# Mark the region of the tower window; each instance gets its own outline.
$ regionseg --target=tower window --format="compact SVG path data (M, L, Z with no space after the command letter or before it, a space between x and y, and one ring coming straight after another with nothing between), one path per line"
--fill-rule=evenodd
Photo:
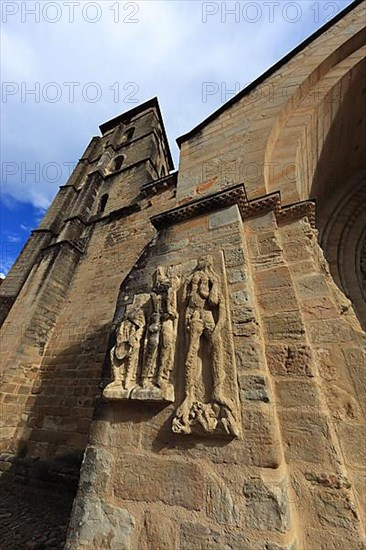
M124 156L122 154L114 159L113 166L113 171L117 171L120 170L123 164L124 160Z
M132 127L125 132L124 137L125 138L124 141L130 141L133 137L135 132L135 128L133 127Z
M108 194L103 194L101 198L99 204L99 212L102 213L105 211L106 205L109 197Z
M165 177L166 173L165 166L162 166L160 172L160 178L161 178Z

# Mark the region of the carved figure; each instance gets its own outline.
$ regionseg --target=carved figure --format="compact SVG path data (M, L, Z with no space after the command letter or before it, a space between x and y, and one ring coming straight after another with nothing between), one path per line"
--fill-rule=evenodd
M177 294L180 284L180 278L173 266L168 266L166 276L159 277L156 287L156 291L160 293L161 297L161 348L160 361L157 369L156 378L157 384L162 388L169 383L171 374L174 364L174 360L176 344L178 317Z
M213 432L220 429L229 434L238 435L238 430L234 416L235 404L233 400L226 398L223 385L225 378L223 344L221 332L226 319L226 305L221 289L220 279L213 269L213 256L207 255L198 260L196 268L186 281L183 293L183 303L186 308L185 315L185 328L188 339L188 349L185 362L185 398L182 404L178 409L172 427L174 432L187 434L193 432L196 425L206 432ZM203 353L204 339L208 345L208 353L207 364L210 365L212 384L211 399L209 403L204 403L197 397L202 378L200 357Z
M110 350L111 358L113 382L104 389L104 397L111 399L134 399L150 401L174 401L174 388L170 380L174 362L178 318L177 301L177 294L180 284L180 278L176 273L176 268L170 267L158 267L153 278L153 287L150 295L135 295L136 305L121 323L118 329L116 345ZM136 307L139 302L141 307ZM143 306L140 300L144 300Z
M143 310L135 309L122 321L118 329L116 337L116 345L111 349L110 354L112 368L113 382L106 387L105 392L106 396L115 389L125 389L127 393L136 386L136 382L141 340L143 334L145 322L145 318Z
M178 312L177 309L177 293L180 283L180 277L176 275L173 267L164 268L158 267L154 276L154 282L151 297L152 312L150 318L147 330L147 338L146 349L142 371L142 387L151 390L156 386L160 388L163 392L168 389L172 394L173 388L170 379L174 363L175 348L177 329Z

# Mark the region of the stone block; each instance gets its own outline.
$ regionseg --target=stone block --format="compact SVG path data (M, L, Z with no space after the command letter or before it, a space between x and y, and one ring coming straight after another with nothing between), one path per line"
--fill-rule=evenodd
M282 429L282 436L286 459L294 462L305 461L303 462L331 465L337 464L339 459L333 446L331 440L327 417L316 410L307 411L284 409L286 410L279 410L279 416Z
M304 379L300 380L286 380L276 379L276 397L282 407L287 408L310 407L312 408L319 407L321 398L320 392L315 382Z
M296 278L296 286L298 294L302 298L311 298L315 296L324 296L329 294L328 286L326 282L325 278L323 274L311 274Z
M257 237L258 241L258 249L260 255L271 256L275 256L281 253L282 249L278 239L275 233L271 231L271 232L262 233Z
M243 407L243 444L245 445L246 463L258 467L274 469L278 467L281 459L280 445L281 446L279 433L275 430L276 412L274 405L267 404L260 407Z
M300 314L297 312L288 312L284 313L279 313L275 315L264 317L264 326L266 335L268 339L273 341L280 340L300 340L304 338L305 330Z
M151 455L141 455L124 453L123 457L115 457L113 480L113 488L115 497L121 500L127 500L149 502L161 502L173 506L181 506L193 510L200 510L204 504L205 481L203 473L199 465L184 459L178 459L162 458Z
M305 320L312 320L323 319L336 318L338 312L329 296L319 296L316 298L305 299L301 300L301 309L303 316Z
M229 268L241 266L245 264L245 260L244 253L242 248L230 248L224 250L225 264L227 268Z
M256 285L261 292L279 288L283 288L292 287L292 281L291 276L289 270L286 266L279 266L272 269L266 269L254 272L254 278Z
M349 489L312 488L310 492L312 498L313 506L319 521L320 525L342 537L349 538L350 541L358 539L358 534L359 520L355 504L352 499Z
M246 272L242 269L234 268L231 268L227 269L227 275L228 281L230 284L241 283L246 281Z
M314 321L308 323L309 340L315 344L349 342L354 338L354 333L352 328L345 320L337 319L326 319L328 320Z
M259 305L265 313L269 312L295 311L299 311L299 305L293 289L289 287L287 288L274 290L272 291L263 293L261 292L257 294L257 300Z
M239 514L229 490L229 489L222 479L220 479L216 474L211 474L208 479L207 515L216 523L229 525L238 523Z
M82 469L80 478L79 487L83 494L90 492L95 492L100 497L103 495L107 487L112 467L113 458L111 453L105 449L88 446L86 449L83 460Z
M186 522L181 525L179 550L259 550L259 546L258 546L247 538L244 534L222 532L213 529L203 524Z
M288 240L284 239L284 258L289 262L298 262L304 260L308 260L309 256L308 240L301 238L294 240Z
M286 486L284 482L278 482L264 483L262 479L258 478L253 478L244 482L243 491L246 506L245 513L245 522L248 528L263 531L275 531L284 533L290 528L290 522L289 503Z
M262 354L259 350L260 344L242 342L242 338L235 338L235 349L236 361L238 370L242 370L261 369L265 367L264 360Z
M277 226L276 219L273 212L268 212L270 213L263 214L257 217L254 217L249 220L246 220L245 225L245 229L251 232L256 232L274 230L278 227Z
M231 293L231 298L233 303L237 305L243 305L248 303L248 294L246 291L242 290L238 291L236 291Z
M232 206L224 209L209 215L209 229L215 229L227 225L234 223L241 222L241 217L237 204Z
M266 379L262 376L255 375L245 376L241 375L239 378L240 395L242 400L257 401L261 401L267 403L270 401L269 397Z
M259 335L259 327L258 323L254 322L250 322L246 323L233 323L233 333L235 336L239 336L247 338L251 338L255 337Z
M150 550L154 549L161 550L170 550L177 547L177 537L178 535L176 527L176 522L171 521L165 513L164 517L164 521L162 521L162 515L161 510L150 509L145 512L143 525L140 536L138 540L138 550Z
M364 469L365 468L366 446L366 426L363 424L348 422L340 422L337 428L344 456L347 465Z
M72 550L75 548L95 549L108 548L108 550L131 550L131 537L135 523L134 519L126 509L117 507L110 504L97 498L84 497L76 500L74 507L68 540L64 550Z
M254 310L252 308L241 306L236 306L231 308L232 319L233 323L237 323L239 324L244 323L255 322Z

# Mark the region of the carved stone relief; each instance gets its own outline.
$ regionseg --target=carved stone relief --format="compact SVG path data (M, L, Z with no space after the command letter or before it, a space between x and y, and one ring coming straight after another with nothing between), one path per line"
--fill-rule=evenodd
M233 343L227 305L226 290L223 262L220 275L214 270L214 257L207 255L200 258L192 270L192 263L186 264L185 277L181 276L182 266L159 266L154 273L151 293L136 294L132 303L128 306L116 334L116 342L110 353L113 380L104 390L104 397L108 399L131 399L149 401L175 402L175 385L180 403L172 422L172 432L179 434L224 434L230 436L238 436L240 431L238 396ZM179 378L175 373L178 369L183 375Z
M234 436L239 436L238 409L235 391L230 395L225 384L227 375L225 362L227 351L228 344L227 338L224 345L224 333L227 328L227 317L226 304L220 279L213 267L213 257L208 255L199 259L193 273L186 278L184 285L182 301L182 309L184 313L184 328L187 345L184 367L185 383L183 402L177 410L172 425L173 432L182 434L199 433L223 433Z
M178 320L177 301L177 291L181 282L176 268L170 267L159 267L154 274L154 281L151 294L137 294L134 299L133 304L127 308L125 317L119 325L116 336L116 343L110 352L113 380L104 390L103 395L108 399L134 399L150 401L174 401L174 388L171 382L171 373L173 369Z

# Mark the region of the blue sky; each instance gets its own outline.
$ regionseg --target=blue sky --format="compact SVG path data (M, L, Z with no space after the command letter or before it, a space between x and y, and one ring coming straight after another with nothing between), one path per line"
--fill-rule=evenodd
M188 131L296 46L352 2L350 0L330 1L326 0L215 2L169 0L161 1L150 0L131 2L106 0L93 2L87 0L22 2L3 0L1 4L1 64L2 68L1 125L1 242L0 273L6 274L32 230L35 229L58 189L63 184L93 135L98 135L98 125L154 96L159 98L176 166L178 162L178 150L174 139Z

